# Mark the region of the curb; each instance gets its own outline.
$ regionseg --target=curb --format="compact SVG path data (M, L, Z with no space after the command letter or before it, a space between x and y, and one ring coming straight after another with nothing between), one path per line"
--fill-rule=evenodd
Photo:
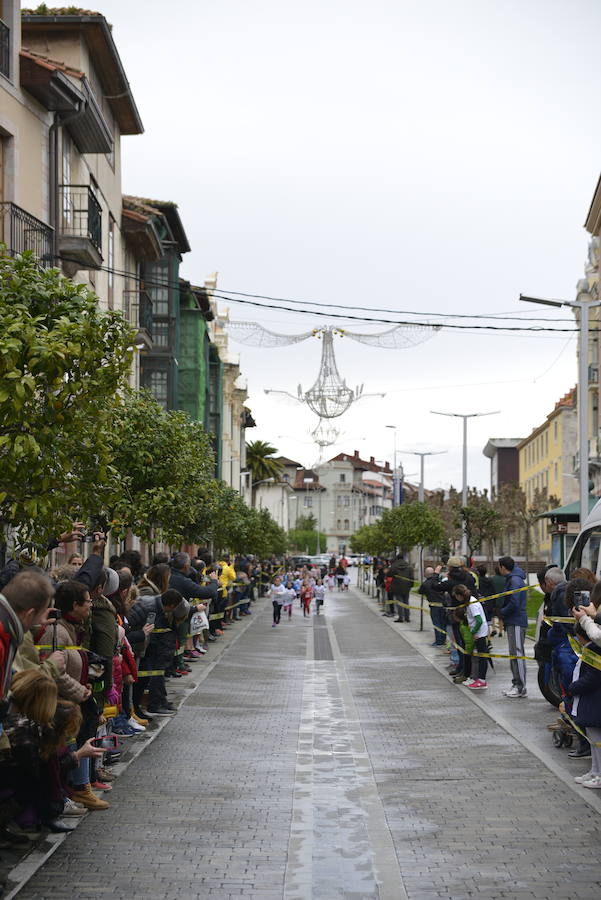
M485 704L475 693L469 691L464 695L481 709L487 716L538 759L575 794L597 813L601 813L601 798L595 792L579 786L555 761L551 756L522 736L508 719L499 715ZM443 666L426 655L420 647L411 640L408 634L396 629L392 621L379 615L379 608L375 608L369 603L373 599L364 593L357 585L354 592L368 609L389 627L402 639L417 652L434 668L444 677L445 683L448 683L448 678Z
M48 847L43 849L35 845L17 864L7 875L4 890L0 887L0 897L4 900L12 900L60 847L70 835L64 833L58 834L50 833L42 842ZM194 685L185 690L177 704L178 711L190 696L196 692L224 655L257 619L256 614L247 618L242 628L238 628L227 643L221 643L215 658L202 669L198 676L192 673L195 678ZM144 751L174 719L166 717L158 719L157 726L149 736L138 743L131 745L131 754L127 760L112 767L116 776L121 775ZM87 818L87 815L76 819L76 827ZM254 601L256 605L261 601Z

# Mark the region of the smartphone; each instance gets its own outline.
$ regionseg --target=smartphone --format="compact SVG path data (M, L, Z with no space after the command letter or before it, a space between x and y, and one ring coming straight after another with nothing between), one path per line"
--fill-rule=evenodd
M94 543L95 539L95 535L93 534L86 534L82 537L82 541L85 543Z
M156 618L156 613L154 612L149 612L147 616L146 624L150 624L154 626Z
M590 603L590 591L575 591L574 593L573 608L579 609L583 606L588 606Z
M59 620L62 616L62 611L54 608L50 608L47 613L47 620L50 621L55 620L53 621Z
M102 737L92 739L92 744L94 747L109 751L117 749L120 745L119 739L117 735L107 735Z

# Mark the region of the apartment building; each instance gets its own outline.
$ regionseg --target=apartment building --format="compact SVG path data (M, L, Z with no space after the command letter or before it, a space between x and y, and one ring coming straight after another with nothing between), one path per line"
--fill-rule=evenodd
M519 483L524 491L529 505L533 504L537 491L546 492L547 496L557 498L559 507L578 500L578 480L575 476L575 456L577 445L577 391L574 387L556 403L554 408L542 424L535 428L530 435L518 444L519 462ZM551 541L546 520L540 520L535 527L535 534L540 552L549 558L551 550Z

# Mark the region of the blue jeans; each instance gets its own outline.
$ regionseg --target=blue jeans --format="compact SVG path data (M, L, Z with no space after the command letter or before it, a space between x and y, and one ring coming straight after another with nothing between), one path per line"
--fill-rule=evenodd
M442 607L430 606L431 621L434 628L435 643L441 646L445 644L447 639L446 630L447 621L446 610Z

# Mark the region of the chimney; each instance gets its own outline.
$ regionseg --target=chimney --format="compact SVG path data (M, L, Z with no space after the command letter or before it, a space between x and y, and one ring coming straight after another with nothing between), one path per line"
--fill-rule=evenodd
M370 458L370 464L375 465L375 459L372 455Z
M356 450L354 452L354 458L358 459L359 457L359 452L360 451Z

